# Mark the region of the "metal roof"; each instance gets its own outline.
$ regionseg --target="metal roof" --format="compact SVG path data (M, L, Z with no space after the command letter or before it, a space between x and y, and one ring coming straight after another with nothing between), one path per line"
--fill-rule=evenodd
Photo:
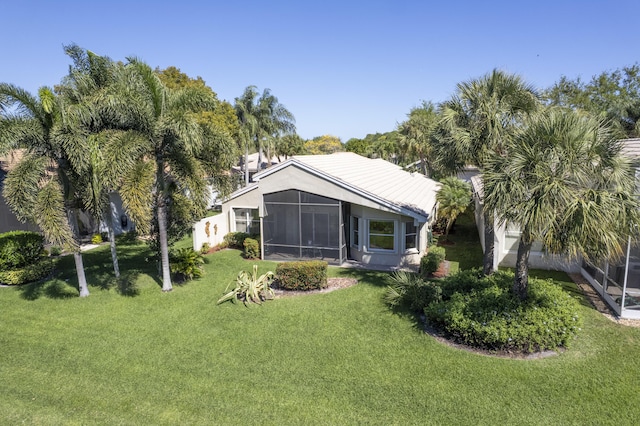
M640 138L631 138L629 139L624 139L620 141L622 145L622 153L630 158L635 161L640 160Z
M441 184L418 173L411 173L404 171L401 167L380 159L369 159L350 152L342 152L326 155L313 155L295 156L254 176L255 181L274 173L283 168L293 165L324 178L362 195L376 202L399 211L407 210L426 217L430 216L436 203L435 195Z

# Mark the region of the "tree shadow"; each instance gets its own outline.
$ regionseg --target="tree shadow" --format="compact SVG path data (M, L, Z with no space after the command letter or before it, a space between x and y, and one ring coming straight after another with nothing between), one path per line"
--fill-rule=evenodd
M35 301L41 297L46 297L52 299L66 299L78 297L78 288L63 280L55 278L50 280L34 282L20 286L18 289L23 299L31 301Z

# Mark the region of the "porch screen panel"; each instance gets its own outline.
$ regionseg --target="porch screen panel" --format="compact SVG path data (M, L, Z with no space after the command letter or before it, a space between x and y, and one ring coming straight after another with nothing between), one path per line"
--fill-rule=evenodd
M340 235L341 229L340 210L341 206L339 201L316 195L293 190L289 190L276 193L264 195L265 210L264 227L264 242L265 258L273 260L288 258L311 259L323 259L333 263L340 263Z

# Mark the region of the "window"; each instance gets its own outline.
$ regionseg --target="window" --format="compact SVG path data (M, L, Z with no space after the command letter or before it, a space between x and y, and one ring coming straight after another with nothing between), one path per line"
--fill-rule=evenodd
M359 250L360 250L360 234L359 230L360 226L360 218L353 216L351 218L351 246Z
M259 216L258 209L241 208L234 208L235 224L235 228L236 232L243 232L249 234L255 235L260 233L260 221Z
M369 249L375 250L395 251L395 222L390 220L369 220Z
M412 220L409 222L405 222L405 250L417 249L417 228Z

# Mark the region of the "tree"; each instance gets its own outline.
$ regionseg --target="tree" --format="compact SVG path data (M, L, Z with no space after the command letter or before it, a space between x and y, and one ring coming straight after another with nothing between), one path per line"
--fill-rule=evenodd
M127 137L139 142L145 149L144 154L131 175L123 184L122 201L135 215L144 216L149 206L145 210L146 194L152 193L155 211L153 235L156 235L162 273L162 290L166 292L172 289L169 264L168 215L171 209L186 209L198 214L204 210L208 196L205 183L205 169L198 157L205 145L203 128L197 121L196 114L201 111L215 109L216 99L209 93L196 87L186 87L173 90L164 85L159 76L146 64L132 57L123 69L123 73L111 87L109 99L123 99L123 94L127 94L127 114L131 117L132 129L119 137Z
M287 158L296 155L300 155L305 153L305 149L304 145L305 141L298 134L292 133L294 134L288 134L281 137L276 145L276 151L275 153L279 161L281 161L281 157Z
M447 239L450 230L457 217L465 212L469 206L472 200L472 194L471 187L469 183L455 177L446 177L441 182L441 187L435 196L438 203L438 216L444 218L446 222L444 239Z
M480 78L458 84L456 94L448 101L444 103L440 126L445 136L441 139L442 150L453 152L451 156L458 157L457 164L473 164L483 170L488 151L501 153L512 138L515 131L524 117L538 109L539 101L537 93L518 76L497 70ZM493 273L494 265L494 220L492 210L485 207L483 211L484 221L484 248L483 273L488 274Z
M485 208L495 211L499 223L509 222L518 225L521 231L516 264L516 273L513 290L522 300L527 298L529 252L534 241L540 241L547 252L600 259L621 255L625 239L638 223L638 201L635 196L635 177L629 161L620 153L621 147L614 134L601 120L566 110L551 108L529 118L515 139L507 146L508 156L494 151L484 163L484 192Z
M79 288L79 297L85 297L89 295L78 238L77 212L79 207L76 197L77 177L70 166L69 158L61 142L60 131L63 122L62 107L59 100L50 88L44 87L39 90L37 98L19 87L5 83L0 83L0 98L4 100L5 110L0 128L0 151L21 150L22 156L16 165L8 174L4 182L3 194L8 204L20 220L33 222L42 230L45 236L51 243L65 247L73 252Z
M312 155L329 154L344 151L344 147L341 141L338 137L330 135L322 135L324 136L319 136L305 142L305 149L307 153Z
M262 152L266 148L269 163L271 159L271 154L277 152L273 141L286 134L295 132L295 118L278 100L269 89L265 89L260 97L255 86L248 86L240 97L235 99L235 108L240 126L240 144L244 149L245 184L249 184L249 174L247 165L249 152L252 146L259 152L258 169L262 164Z
M408 120L402 123L398 127L398 133L400 134L399 147L409 161L419 161L423 174L429 177L433 175L435 167L434 161L435 157L432 155L433 137L439 120L438 113L434 104L430 102L423 102L421 106L417 108L413 108L408 115Z
M548 105L567 107L576 110L583 110L610 120L620 132L620 137L636 137L640 135L640 65L636 64L593 76L589 82L585 82L579 78L572 80L564 76L555 84L544 92L544 99Z

